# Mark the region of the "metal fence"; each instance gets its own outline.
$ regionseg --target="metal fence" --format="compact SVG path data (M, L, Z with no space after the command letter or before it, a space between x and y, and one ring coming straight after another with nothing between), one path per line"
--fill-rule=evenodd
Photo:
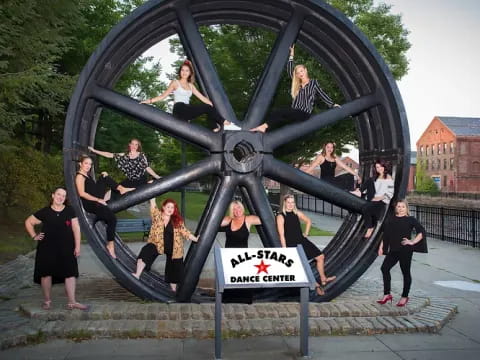
M425 227L428 236L454 243L476 247L480 246L480 211L473 209L466 209L439 207L435 207L419 205L410 205L410 211L411 215L417 218L420 223Z
M426 228L427 236L436 238L445 241L475 247L480 247L480 210L440 207L417 205L410 205L410 213ZM330 203L306 194L294 194L296 200L296 204L299 209L315 212L325 215L343 218L348 214L348 211ZM270 202L274 204L279 204L279 193L269 193Z
M425 196L431 198L431 197L436 198L454 199L471 200L480 200L480 193L469 193L449 192L427 193L415 191L410 191L409 193L408 191L408 196Z

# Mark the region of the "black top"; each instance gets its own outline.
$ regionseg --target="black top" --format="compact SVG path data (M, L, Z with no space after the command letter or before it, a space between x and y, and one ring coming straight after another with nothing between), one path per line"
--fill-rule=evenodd
M105 194L99 194L98 188L94 179L93 180L90 176L86 176L80 172L76 172L85 178L84 189L86 193L98 198L103 198ZM82 198L81 199L81 200L84 205L85 206L90 204L91 205L95 205L96 203L95 201L89 200Z
M308 113L312 112L315 102L318 97L331 108L335 104L331 99L320 86L317 80L311 79L304 87L300 86L299 94L293 99L291 107ZM292 79L294 75L294 64L293 59L289 59L287 66L287 72Z
M295 213L291 212L286 212L284 213L280 213L284 218L284 234L286 242L287 247L295 247L302 242L304 237L303 235L299 218Z
M321 179L328 180L334 178L335 176L336 161L331 162L326 159L325 159L323 163L320 166L321 171L320 176Z
M126 175L128 179L132 180L136 180L141 179L145 175L146 169L149 166L148 161L144 153L140 153L137 157L133 159L129 157L128 153L123 155L116 153L114 155L114 159L116 163L118 168Z
M404 251L428 252L426 240L426 235L425 230L415 217L409 216L403 216L401 217L393 215L388 218L384 224L383 249L384 254L388 254L389 252ZM409 245L402 245L401 241L405 238L412 240L413 239L412 232L414 228L417 234L422 232L422 240L413 246Z
M173 253L174 233L173 224L172 226L172 221L170 220L164 229L164 235L163 233L164 239L164 250L165 254L171 256Z
M245 217L243 223L239 230L233 231L231 228L232 223L230 222L228 225L221 227L221 231L225 231L226 235L226 239L225 246L227 248L247 248L248 244L249 232L246 224Z
M52 276L52 283L58 283L63 282L65 278L74 277L78 277L78 267L76 258L74 254L75 243L72 228L72 219L76 218L73 208L67 206L61 211L56 211L49 206L34 213L33 216L42 222L41 232L44 232L44 238L37 242L37 248L34 272L34 281L39 284L41 277Z

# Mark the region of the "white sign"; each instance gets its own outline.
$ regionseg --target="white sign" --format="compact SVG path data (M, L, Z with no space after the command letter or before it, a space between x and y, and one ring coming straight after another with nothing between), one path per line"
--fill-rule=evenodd
M246 287L290 287L294 286L298 287L300 283L309 283L307 275L301 261L297 248L220 248L223 271L223 275L226 288L233 286Z

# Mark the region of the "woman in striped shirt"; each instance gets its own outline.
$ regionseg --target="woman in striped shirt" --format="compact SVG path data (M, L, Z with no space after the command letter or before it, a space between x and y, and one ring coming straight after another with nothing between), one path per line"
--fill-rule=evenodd
M287 72L292 79L291 94L293 99L291 107L274 110L268 117L266 122L250 131L256 131L265 132L269 125L276 121L285 120L303 121L309 118L313 110L316 99L319 98L330 107L339 107L339 105L334 103L331 99L320 86L318 80L309 78L307 68L301 64L294 66L294 44L290 49L290 56L287 65Z

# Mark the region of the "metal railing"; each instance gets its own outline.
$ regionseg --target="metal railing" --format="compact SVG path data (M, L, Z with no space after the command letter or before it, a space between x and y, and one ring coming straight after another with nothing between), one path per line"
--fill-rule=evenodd
M436 207L420 205L410 205L410 213L424 226L428 236L434 237L441 240L473 247L478 247L480 244L480 211L473 209L467 209L440 207Z

